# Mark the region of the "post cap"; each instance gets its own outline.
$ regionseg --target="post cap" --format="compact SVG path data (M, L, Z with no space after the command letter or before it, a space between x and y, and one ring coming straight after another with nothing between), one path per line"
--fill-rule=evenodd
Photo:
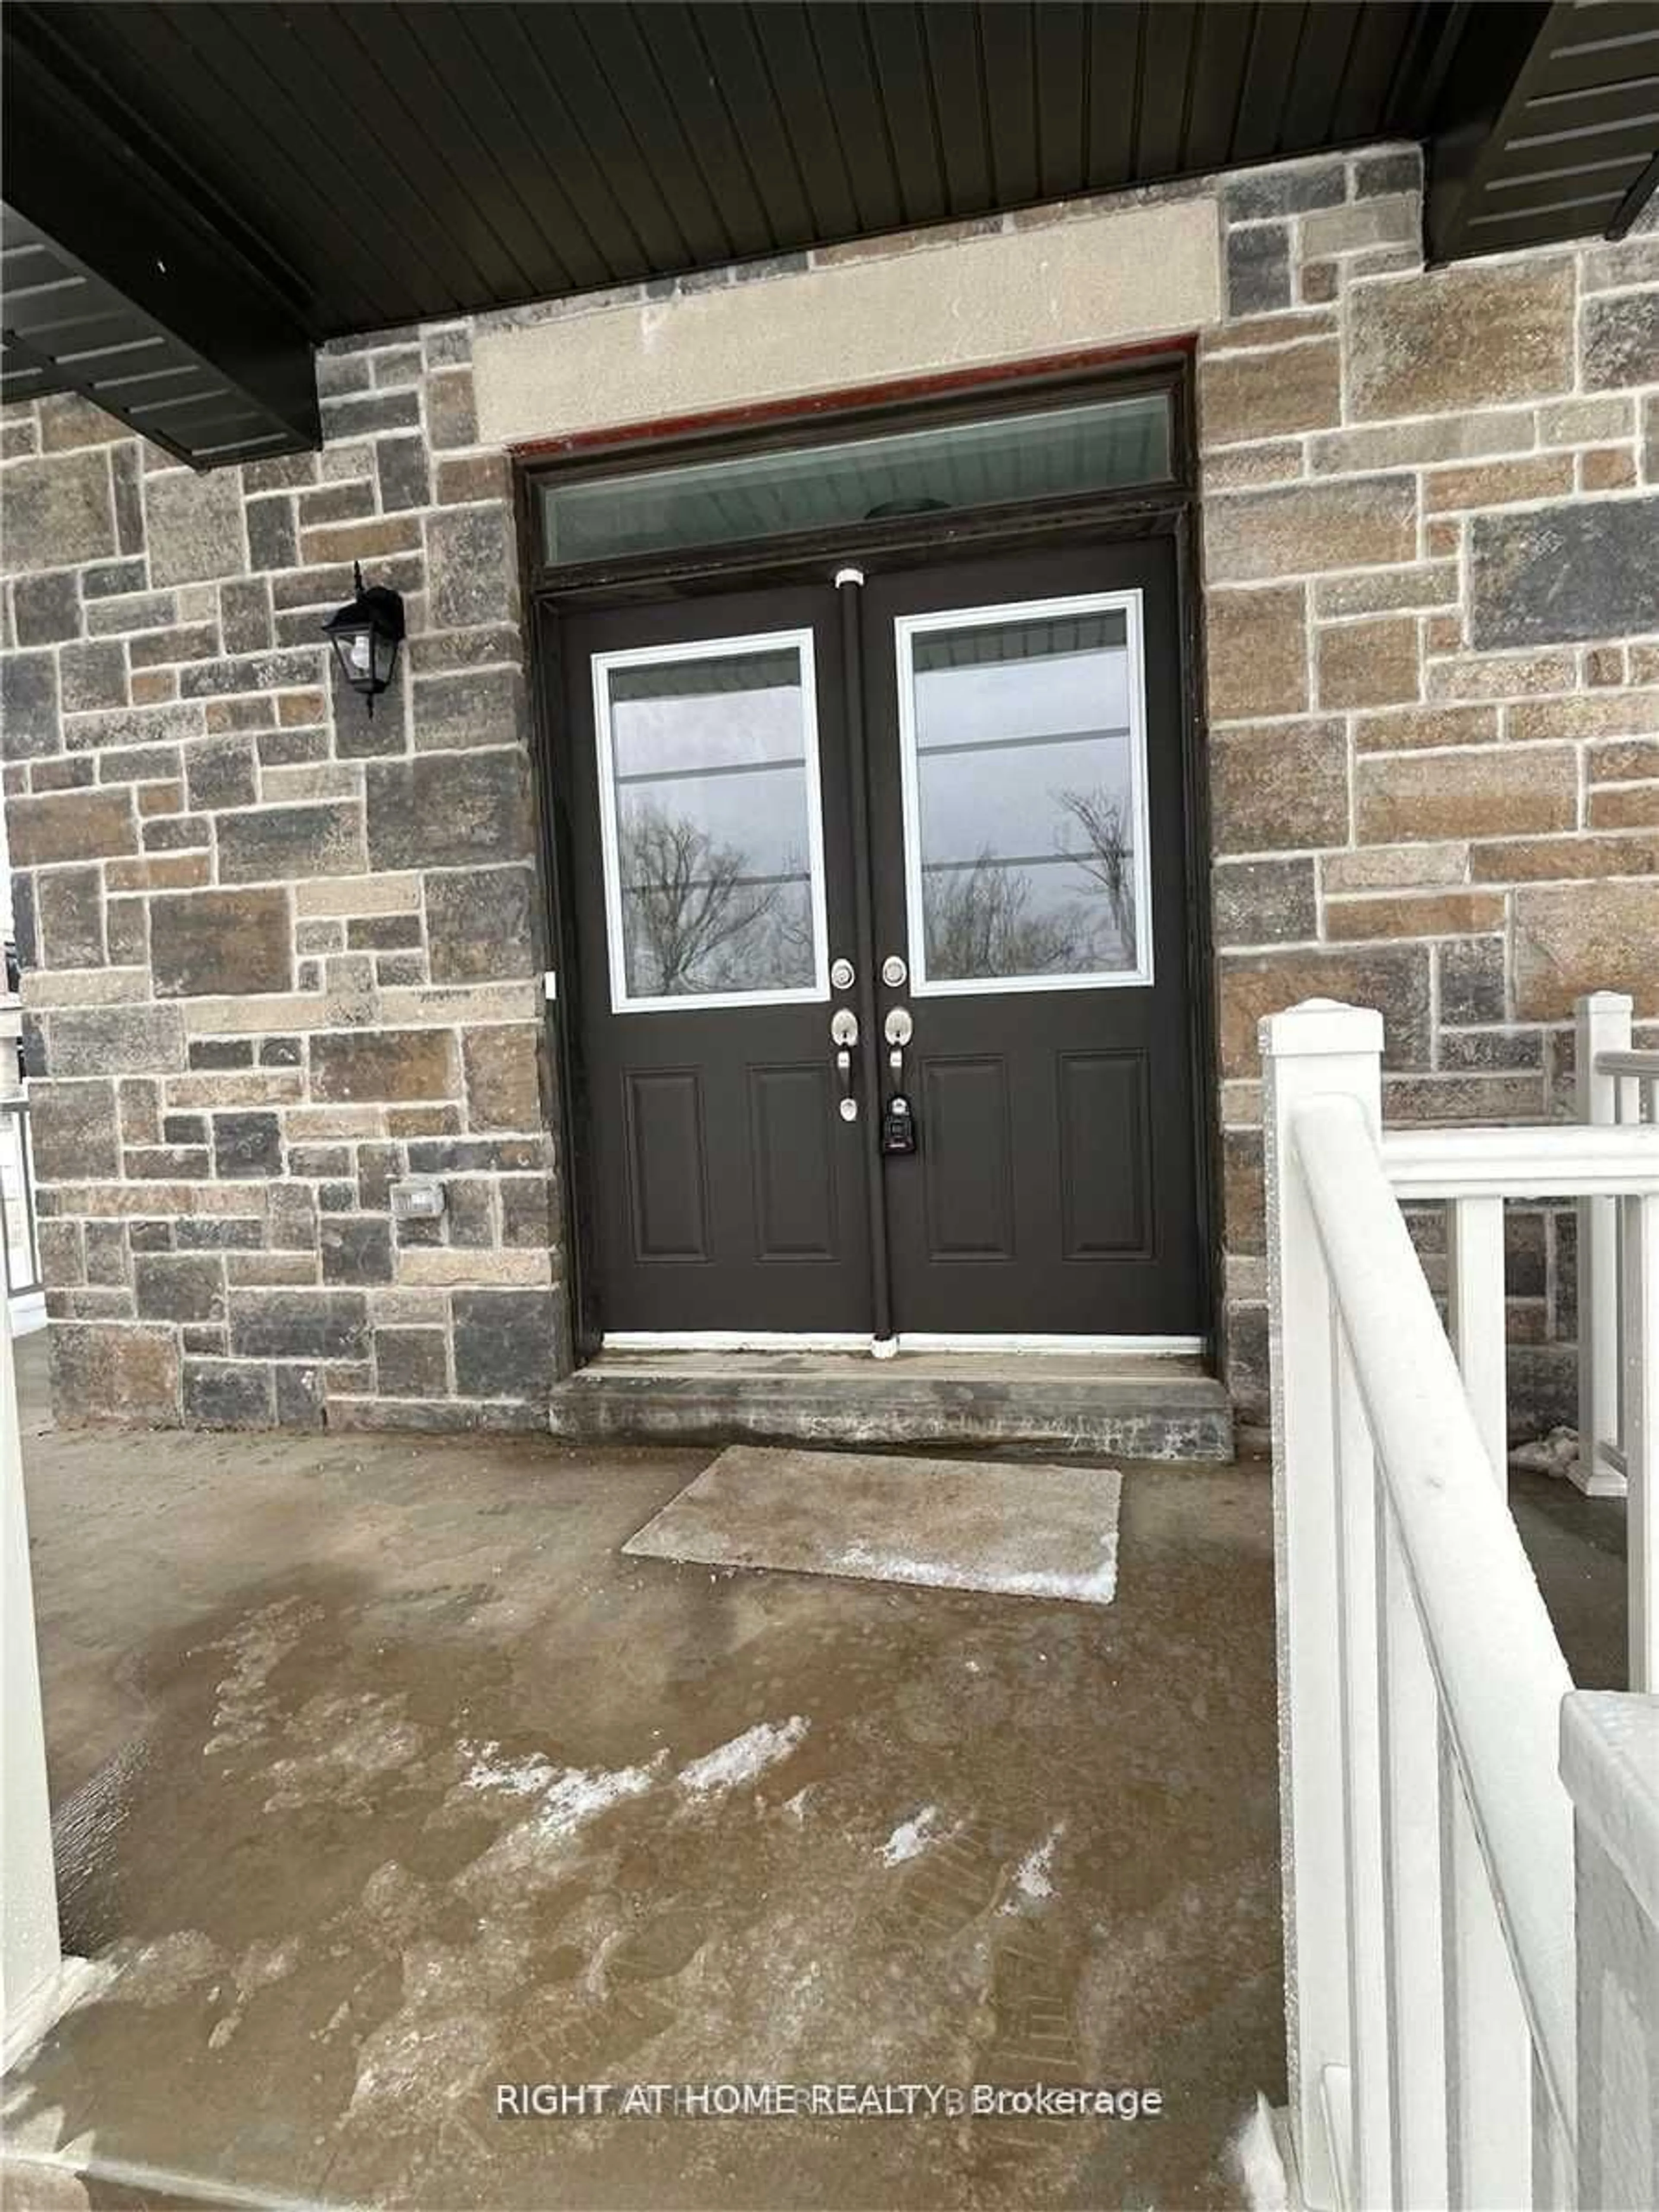
M1383 1018L1376 1009L1353 1006L1336 1000L1315 997L1261 1020L1258 1028L1259 1049L1264 1060L1297 1057L1381 1054L1384 1036Z

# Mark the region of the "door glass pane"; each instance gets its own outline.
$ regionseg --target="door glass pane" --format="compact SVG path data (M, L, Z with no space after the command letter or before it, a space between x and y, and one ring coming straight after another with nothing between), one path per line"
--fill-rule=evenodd
M826 996L822 852L811 632L599 655L594 664L613 1006L619 1010L698 1000L714 1004Z
M911 964L920 993L1145 982L1151 980L1139 593L1128 593L902 619L897 627Z
M665 549L745 541L867 520L1054 498L1169 479L1171 473L1169 397L1154 393L610 477L549 482L540 490L545 558L553 565L624 558Z

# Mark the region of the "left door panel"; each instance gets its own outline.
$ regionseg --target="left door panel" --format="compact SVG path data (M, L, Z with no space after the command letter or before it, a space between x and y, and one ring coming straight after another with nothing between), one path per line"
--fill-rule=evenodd
M829 972L836 959L857 959L837 605L831 591L814 589L710 598L569 617L563 624L564 708L557 767L570 801L579 961L564 1017L578 1024L599 1322L605 1331L861 1331L868 1328L871 1292L865 1171L868 1149L857 1054L849 1070L859 1118L842 1118Z

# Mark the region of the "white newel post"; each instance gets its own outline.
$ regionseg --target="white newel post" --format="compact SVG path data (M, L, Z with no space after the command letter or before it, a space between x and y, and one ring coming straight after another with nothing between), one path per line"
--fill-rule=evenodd
M0 2016L4 2024L4 2065L11 2064L61 2010L69 1985L61 1955L15 1385L9 1310L0 1300L0 1655L3 1658L3 1728L0 1731Z
M1374 1129L1380 1129L1382 1022L1376 1012L1313 1000L1261 1022L1279 1657L1283 1873L1291 2114L1305 2203L1321 2212L1340 2202L1326 2109L1349 2102L1352 2060L1344 1792L1345 1745L1340 1607L1342 1545L1334 1467L1337 1414L1330 1285L1306 1190L1290 1135L1291 1117L1312 1097L1340 1094L1360 1102Z
M1576 1864L1577 1992L1577 2204L1586 2208L1659 2206L1659 1697L1576 1691L1562 1703L1561 1776L1573 1801Z
M1620 1441L1620 1395L1618 1200L1608 1198L1586 1198L1577 1202L1577 1325L1579 1346L1579 1458L1572 1476L1580 1488L1592 1494L1624 1494L1624 1477L1602 1457L1601 1446ZM1596 1071L1599 1054L1631 1049L1633 1002L1628 994L1602 992L1582 996L1577 1003L1575 1051L1578 1120L1585 1125L1612 1126L1618 1119L1618 1079Z

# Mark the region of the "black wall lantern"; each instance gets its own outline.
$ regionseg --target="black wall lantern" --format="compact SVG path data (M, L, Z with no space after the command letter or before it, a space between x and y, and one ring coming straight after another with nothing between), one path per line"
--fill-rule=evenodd
M406 626L402 596L387 586L364 587L360 563L354 563L355 599L334 611L324 626L346 682L367 699L368 714L372 716L374 697L386 691L392 682Z

